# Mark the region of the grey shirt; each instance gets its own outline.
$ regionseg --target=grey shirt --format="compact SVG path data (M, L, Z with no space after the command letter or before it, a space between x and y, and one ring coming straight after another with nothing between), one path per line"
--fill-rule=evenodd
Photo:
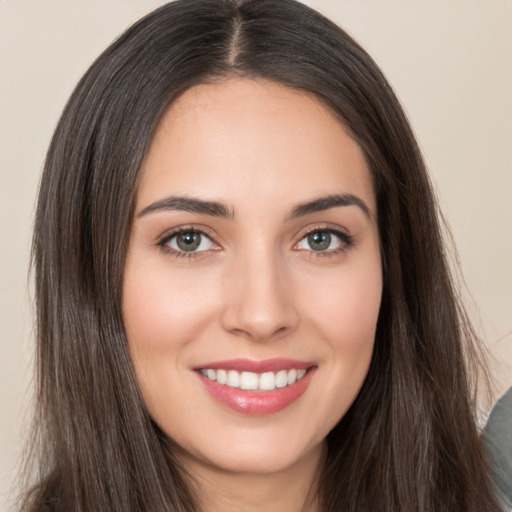
M493 408L490 415L482 436L484 445L491 467L491 474L500 496L503 502L504 511L512 511L512 388L510 388L498 401Z

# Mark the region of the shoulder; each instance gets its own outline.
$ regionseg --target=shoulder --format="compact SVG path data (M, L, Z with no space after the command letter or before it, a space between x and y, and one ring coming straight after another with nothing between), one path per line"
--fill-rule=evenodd
M498 401L492 410L483 433L482 438L491 468L491 475L501 497L504 501L505 505L505 510L512 510L512 388L510 388Z

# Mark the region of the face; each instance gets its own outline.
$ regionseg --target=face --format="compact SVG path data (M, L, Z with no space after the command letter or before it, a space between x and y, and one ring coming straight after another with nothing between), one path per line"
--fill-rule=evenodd
M370 173L360 148L347 134L342 124L312 96L264 80L235 79L191 88L173 103L161 120L142 169L124 277L123 316L134 367L148 410L155 422L178 444L185 465L205 465L227 471L269 473L284 470L321 452L326 435L344 415L362 386L370 363L381 296L382 282L375 198Z

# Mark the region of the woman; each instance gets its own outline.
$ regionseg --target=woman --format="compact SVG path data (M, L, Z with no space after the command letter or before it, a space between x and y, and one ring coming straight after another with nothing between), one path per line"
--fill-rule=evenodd
M168 4L138 22L101 55L79 83L64 112L49 149L39 197L34 240L38 324L39 428L43 477L26 501L26 510L112 510L135 511L284 510L481 511L498 509L474 420L471 385L478 354L471 328L456 300L444 256L435 202L421 156L405 117L389 85L368 55L342 30L307 7L290 0L270 1L188 0Z

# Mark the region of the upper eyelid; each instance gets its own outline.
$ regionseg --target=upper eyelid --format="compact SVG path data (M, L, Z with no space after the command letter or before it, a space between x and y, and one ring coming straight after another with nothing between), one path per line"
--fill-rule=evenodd
M349 230L338 225L330 223L318 223L307 227L300 230L295 234L294 239L298 241L302 240L306 236L317 231L324 231L331 232L335 234L338 233L344 236L344 237L353 238L353 235L350 234Z
M177 235L181 233L192 232L199 233L209 238L213 242L218 245L221 245L217 240L216 234L211 230L205 226L195 225L186 225L173 228L167 230L156 238L156 242L158 245L163 244L167 242L172 238Z

